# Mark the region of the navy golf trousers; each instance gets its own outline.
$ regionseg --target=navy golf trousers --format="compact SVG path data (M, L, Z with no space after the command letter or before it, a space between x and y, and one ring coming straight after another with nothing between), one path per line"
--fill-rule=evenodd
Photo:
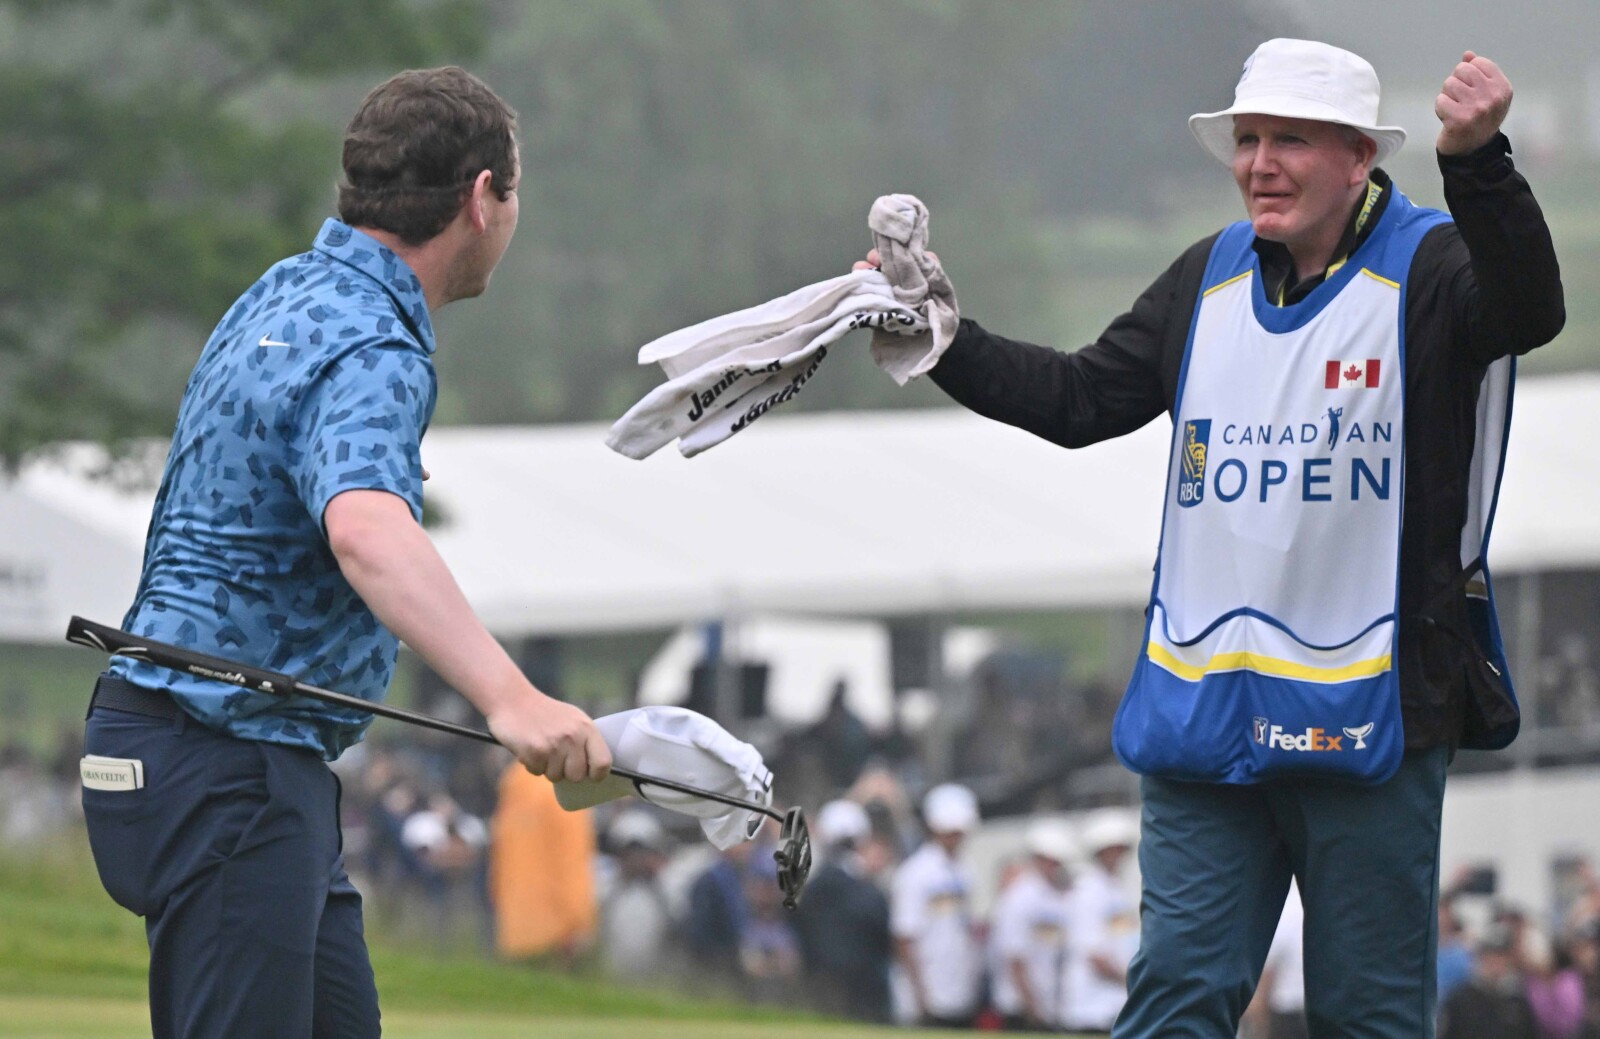
M1292 876L1298 879L1305 911L1304 962L1309 1033L1313 1039L1429 1039L1434 1035L1436 937L1440 825L1448 752L1441 748L1407 754L1397 774L1384 783L1365 787L1338 780L1301 778L1244 786L1144 778L1140 860L1144 889L1141 907L1141 947L1129 970L1129 999L1112 1032L1119 1039L1232 1039L1259 978Z
M339 782L317 755L308 751L239 739L206 729L160 693L142 693L117 682L119 697L103 693L111 679L102 678L86 726L87 753L142 760L146 786L132 791L83 790L83 805L93 856L105 889L120 905L145 918L151 956L149 987L153 1039L367 1039L380 1033L376 988L363 933L361 899L344 871L338 818ZM162 701L174 708L159 717Z

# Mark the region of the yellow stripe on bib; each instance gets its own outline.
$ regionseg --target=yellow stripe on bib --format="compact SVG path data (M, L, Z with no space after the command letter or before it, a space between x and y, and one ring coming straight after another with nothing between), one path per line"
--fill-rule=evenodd
M1218 654L1202 665L1192 665L1180 660L1163 646L1151 640L1146 653L1154 663L1186 680L1197 681L1212 672L1247 670L1262 674L1320 682L1335 682L1381 674L1390 669L1392 657L1388 654L1336 668L1323 668L1244 651Z
M1226 287L1251 276L1253 272L1248 270L1206 290L1202 293L1202 298L1210 295Z

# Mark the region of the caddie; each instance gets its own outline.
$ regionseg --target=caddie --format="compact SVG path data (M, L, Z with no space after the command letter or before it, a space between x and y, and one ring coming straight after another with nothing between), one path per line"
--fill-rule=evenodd
M1407 135L1378 121L1379 81L1358 55L1318 42L1274 38L1250 55L1230 107L1189 119L1197 141L1233 172L1247 218L1190 246L1095 343L1070 354L1003 338L967 319L931 377L960 404L1070 448L1135 431L1165 412L1173 422L1161 541L1141 652L1114 727L1116 753L1143 777L1141 942L1114 1037L1233 1036L1261 971L1292 874L1304 893L1307 1009L1311 1036L1415 1038L1434 1035L1435 929L1441 808L1447 764L1456 747L1500 748L1515 736L1519 714L1498 636L1486 550L1509 422L1513 358L1552 340L1564 324L1562 288L1549 230L1500 130L1513 90L1494 61L1467 51L1436 96L1438 162L1449 213L1414 205L1381 168Z

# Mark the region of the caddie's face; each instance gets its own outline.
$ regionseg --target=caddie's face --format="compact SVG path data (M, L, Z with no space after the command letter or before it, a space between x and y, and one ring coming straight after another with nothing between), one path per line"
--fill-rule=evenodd
M1252 114L1235 116L1233 173L1257 236L1284 244L1299 260L1303 251L1335 248L1350 216L1352 189L1365 182L1370 171L1371 144L1363 137L1354 142L1344 128L1328 122Z

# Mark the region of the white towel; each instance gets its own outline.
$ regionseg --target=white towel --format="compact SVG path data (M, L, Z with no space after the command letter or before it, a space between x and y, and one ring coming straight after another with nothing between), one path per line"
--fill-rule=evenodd
M710 718L685 708L660 706L629 710L594 719L618 767L768 806L772 800L772 776L756 748L737 739ZM630 780L614 775L601 782L565 781L554 783L559 804L569 812L635 793L660 806L698 818L705 836L722 850L755 836L765 815L644 783L638 792Z
M827 347L855 329L873 330L872 359L901 384L931 369L954 336L958 318L953 291L939 264L926 254L928 210L912 195L889 195L876 200L868 221L884 269L859 271L805 287L761 305L711 319L656 339L639 350L639 364L658 363L669 378L620 417L607 434L608 447L639 460L675 439L687 458L719 443L797 395L827 357Z

